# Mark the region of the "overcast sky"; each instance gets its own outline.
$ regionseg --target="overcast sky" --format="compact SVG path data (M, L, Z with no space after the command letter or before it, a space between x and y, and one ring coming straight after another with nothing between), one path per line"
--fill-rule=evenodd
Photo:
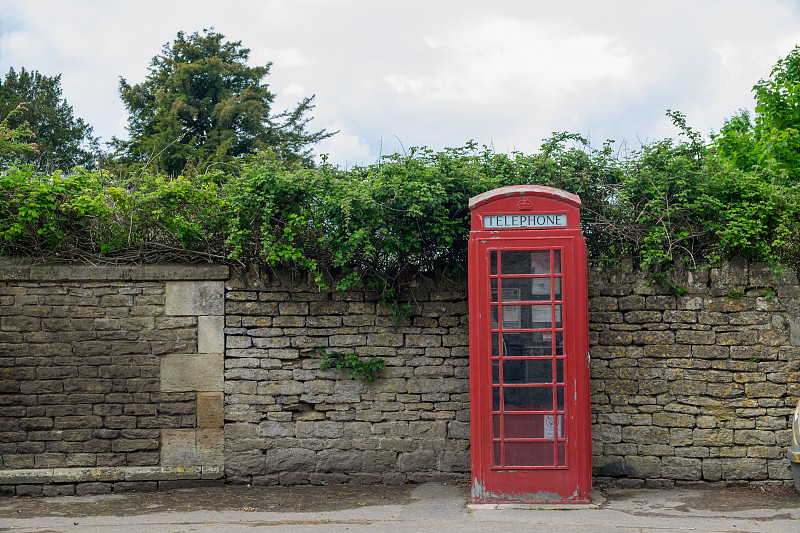
M341 131L314 149L340 165L371 164L381 155L423 145L436 150L463 145L471 139L502 152L517 150L533 154L553 130L586 134L597 146L608 137L635 148L642 142L676 134L664 112L669 109L683 111L694 128L707 135L740 108L753 108L752 86L800 41L800 0L671 0L667 1L411 0L398 1L364 0L178 0L72 0L0 0L0 75L21 67L48 75L62 74L63 96L106 142L113 136L125 138L127 113L117 94L120 76L135 84L144 81L150 60L180 31L190 33L210 27L251 49L250 65L274 64L267 81L278 96L278 107L289 108L304 96L316 94L313 128Z

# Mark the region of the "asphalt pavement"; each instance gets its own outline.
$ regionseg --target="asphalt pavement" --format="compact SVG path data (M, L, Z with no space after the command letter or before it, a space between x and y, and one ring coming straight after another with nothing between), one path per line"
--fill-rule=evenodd
M281 487L224 487L183 489L162 493L113 494L90 496L65 496L36 498L0 497L0 532L29 533L54 533L149 532L158 533L209 532L242 533L272 532L367 533L542 531L563 533L580 532L727 532L800 533L800 493L787 490L776 491L747 488L611 489L593 492L593 505L568 510L538 506L523 509L468 505L467 487L463 484L428 483L416 486L380 487L307 487L300 489Z

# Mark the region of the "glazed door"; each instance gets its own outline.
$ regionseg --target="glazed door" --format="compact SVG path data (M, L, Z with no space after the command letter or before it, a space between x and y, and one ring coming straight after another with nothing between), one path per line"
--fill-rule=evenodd
M476 276L489 282L478 291L479 321L479 352L471 363L478 365L477 399L479 407L477 433L473 432L473 441L479 439L480 467L487 499L500 498L521 501L574 501L588 498L589 487L585 487L585 460L591 461L591 450L585 450L586 435L582 432L589 431L587 386L582 376L586 373L587 338L579 332L585 329L585 305L579 304L585 293L576 282L585 283L585 271L576 260L572 239L551 239L480 240L477 252L485 271Z

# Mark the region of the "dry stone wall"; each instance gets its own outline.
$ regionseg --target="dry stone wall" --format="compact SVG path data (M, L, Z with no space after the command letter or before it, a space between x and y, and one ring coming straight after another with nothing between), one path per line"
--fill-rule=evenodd
M658 487L691 482L738 482L772 485L789 484L792 476L785 453L791 441L791 417L800 395L800 302L797 278L792 272L774 273L768 265L734 261L714 270L675 274L669 283L651 284L642 274L623 269L590 273L590 322L594 476L597 481L616 481L625 485Z
M215 318L203 307L216 300L217 322L221 324L223 305L223 281L207 281L209 277L227 278L227 267L155 266L120 268L44 265L5 261L0 267L0 479L0 492L23 494L75 494L154 489L178 481L222 477L223 424L222 417L222 334L220 325L210 331L217 344L209 344L209 330L204 322ZM216 284L216 298L207 294L209 284ZM206 278L200 282L188 280L194 277Z
M377 294L362 291L319 291L312 283L284 274L235 279L228 284L226 315L226 474L229 481L259 484L338 483L398 483L469 476L469 389L467 308L463 283L419 281L406 296L414 302L413 315L397 324L386 307L377 304ZM349 379L347 370L320 370L321 359L313 356L315 348L384 358L387 366L373 383Z
M412 314L398 323L369 290L321 291L307 277L286 271L235 273L220 265L159 265L97 268L77 265L38 265L0 260L0 494L77 494L158 488L211 481L262 484L339 483L396 483L469 477L468 323L465 280L416 280L402 297L412 303ZM595 482L658 487L703 482L791 485L791 473L784 455L790 441L791 416L800 394L800 287L793 272L774 273L767 265L735 261L715 269L675 273L659 284L630 268L594 269L589 272L593 456ZM383 357L387 366L373 383L350 379L347 370L322 370L315 349Z

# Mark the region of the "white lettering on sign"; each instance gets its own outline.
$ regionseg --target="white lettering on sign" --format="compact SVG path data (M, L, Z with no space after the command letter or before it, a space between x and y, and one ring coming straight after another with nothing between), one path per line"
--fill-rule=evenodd
M491 215L485 215L483 218L484 229L501 229L534 228L561 227L567 226L567 218L565 213L559 213L555 214L525 214Z

